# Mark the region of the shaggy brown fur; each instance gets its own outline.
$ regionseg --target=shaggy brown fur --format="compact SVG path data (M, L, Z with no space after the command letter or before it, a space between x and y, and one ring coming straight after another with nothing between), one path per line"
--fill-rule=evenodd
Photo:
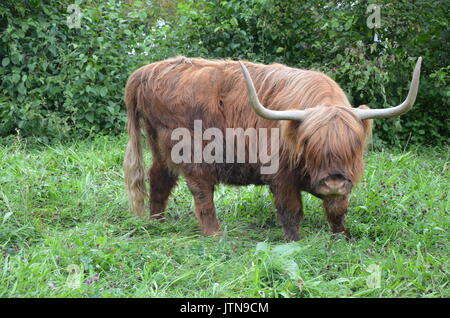
M351 183L357 182L363 172L363 154L367 138L371 131L371 120L362 121L351 112L351 105L339 85L322 73L292 68L280 64L264 65L244 62L250 73L262 104L270 109L279 110L311 108L303 122L267 120L256 115L249 104L247 91L239 64L235 61L198 59L182 57L178 57L144 66L137 70L130 76L125 89L125 97L128 113L128 130L130 138L124 162L125 177L133 211L141 217L143 213L146 193L140 137L140 124L144 128L153 156L153 165L150 171L150 208L153 216L162 216L167 200L179 174L184 175L195 200L196 212L203 234L208 235L218 231L219 227L215 214L213 199L214 186L219 183L236 184L268 184L274 195L280 221L284 229L287 240L297 240L299 224L303 216L300 191L307 191L325 200L325 209L333 231L346 231L343 225L336 225L335 214L338 209L341 216L345 215L347 202L346 198L325 197L316 191L318 184L326 177L332 175L344 176ZM193 130L193 122L197 119L203 120L203 130L214 126L225 132L225 128L281 128L280 155L280 166L277 173L270 175L259 174L260 163L252 164L208 164L204 163L180 164L173 163L170 156L172 147L176 142L171 140L172 129L183 127Z

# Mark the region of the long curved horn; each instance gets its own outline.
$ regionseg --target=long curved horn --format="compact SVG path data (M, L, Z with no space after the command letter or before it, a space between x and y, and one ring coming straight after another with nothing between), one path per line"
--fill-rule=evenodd
M397 106L384 109L353 109L358 116L363 120L367 119L384 118L399 116L409 111L412 107L416 99L417 94L418 90L422 57L419 57L414 70L409 92L404 102Z
M249 73L245 65L240 61L239 62L240 66L242 70L246 84L250 102L250 104L256 113L258 115L266 119L273 120L288 120L303 121L305 115L305 111L301 110L287 110L283 111L271 110L264 107L260 102L257 95L253 82Z

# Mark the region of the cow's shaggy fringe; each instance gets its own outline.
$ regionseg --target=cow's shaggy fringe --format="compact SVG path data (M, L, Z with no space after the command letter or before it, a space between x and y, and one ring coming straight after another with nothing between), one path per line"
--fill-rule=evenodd
M303 175L308 175L311 179L311 183L316 183L329 172L338 172L349 177L353 182L357 182L361 177L363 170L363 161L354 158L362 158L366 145L367 141L370 137L372 121L362 121L356 117L349 107L336 106L334 107L318 107L314 113L309 116L300 126L291 121L282 124L282 142L287 144L283 149L291 167L300 167ZM345 171L339 171L339 167L344 167ZM347 138L342 138L343 134Z

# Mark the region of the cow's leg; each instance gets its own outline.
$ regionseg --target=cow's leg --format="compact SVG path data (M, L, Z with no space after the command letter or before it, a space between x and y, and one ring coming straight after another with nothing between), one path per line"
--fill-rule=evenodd
M349 238L349 231L344 227L345 216L347 212L348 204L348 196L341 196L334 198L324 198L323 203L327 219L331 227L333 233L338 233L343 232Z
M289 242L292 241L299 241L299 229L304 217L303 212L301 194L299 190L294 187L279 187L271 186L271 190L274 196L277 212L278 218L283 228L285 240Z
M165 164L158 161L155 161L149 171L150 185L150 206L151 218L162 218L164 217L163 213L166 207L170 193L177 182L178 176L172 174L168 169Z
M200 225L201 231L203 235L208 236L213 234L219 231L219 225L216 216L213 198L214 194L214 184L204 180L203 178L197 177L187 176L186 179L189 188L194 198L195 206L195 213L197 218Z

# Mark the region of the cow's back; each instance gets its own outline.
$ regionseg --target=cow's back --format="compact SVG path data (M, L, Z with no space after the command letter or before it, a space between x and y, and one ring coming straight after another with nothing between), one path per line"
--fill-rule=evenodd
M195 59L183 57L178 57L142 66L130 76L127 86L132 82L145 102L137 106L142 115L153 152L165 161L170 162L171 149L176 142L170 137L175 128L188 128L193 135L195 121L201 120L203 131L209 128L217 128L222 131L226 148L226 128L256 129L267 128L268 143L270 146L271 128L279 128L279 122L265 119L257 116L249 104L247 92L239 64L235 61ZM322 73L291 68L279 64L265 65L245 62L251 75L261 101L267 108L279 110L292 109L301 109L317 106L350 105L340 87L332 80ZM216 164L185 164L183 170L199 169L215 175L219 182L230 184L261 184L265 181L259 172L260 164L224 163ZM246 159L249 151L246 147Z

